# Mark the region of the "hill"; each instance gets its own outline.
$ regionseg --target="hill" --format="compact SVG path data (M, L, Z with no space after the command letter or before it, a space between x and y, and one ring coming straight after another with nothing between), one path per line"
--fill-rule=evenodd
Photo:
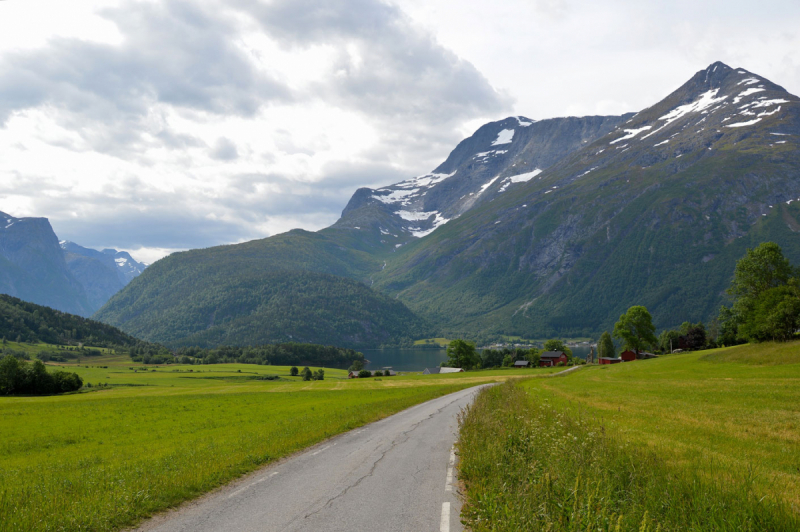
M10 341L27 342L40 342L49 344L72 345L82 344L99 347L121 346L130 347L140 344L139 340L110 325L21 300L4 294L0 294L0 336Z
M255 263L252 268L231 271L214 267L204 249L197 261L206 270L204 275L184 275L182 269L169 267L169 261L157 263L131 284L130 288L117 295L103 308L98 317L143 338L173 346L255 345L282 342L329 344L353 348L376 347L383 345L411 344L413 338L430 334L429 326L402 303L379 293L356 281L323 273L307 271L267 270Z

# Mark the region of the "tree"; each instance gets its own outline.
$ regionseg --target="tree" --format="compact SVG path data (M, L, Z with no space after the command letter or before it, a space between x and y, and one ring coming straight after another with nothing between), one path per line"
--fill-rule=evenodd
M364 369L364 365L363 361L359 360L354 360L351 366L350 365L349 371L353 371L358 372Z
M15 356L7 355L0 359L0 395L10 395L16 392L16 387L19 380L20 366L19 362Z
M728 292L736 298L754 300L769 289L785 285L794 274L794 269L788 260L784 257L780 246L773 242L765 242L753 249L748 249L745 256L737 262L734 273L734 278Z
M508 354L503 358L503 363L501 364L505 367L510 367L513 363L512 355Z
M293 376L297 376L299 373L299 371L297 367L296 366L292 366L290 369L290 375Z
M530 348L525 355L525 359L529 361L531 367L538 367L540 362L540 350L536 348Z
M465 341L461 339L457 339L450 342L447 348L447 365L450 367L462 368L466 370L476 367L480 367L481 360L478 354L474 343Z
M313 373L313 380L324 380L324 371L323 369L319 369Z
M606 331L602 333L602 334L598 342L598 357L616 358L616 352L614 344L610 334Z
M662 352L669 353L674 349L679 349L679 340L682 335L680 331L674 330L663 330L658 339L658 344Z
M728 345L738 342L740 338L750 341L785 340L792 338L800 323L800 289L798 285L797 272L783 255L780 247L772 242L764 242L754 249L748 249L745 256L738 261L734 273L734 277L728 292L734 299L731 309L724 307L720 310L720 342Z
M309 367L304 367L304 368L301 373L302 379L304 381L310 381L312 378L312 372Z
M631 306L625 314L621 315L619 320L615 325L613 332L613 336L623 340L625 349L630 349L638 353L646 347L655 345L657 341L651 315L644 306Z

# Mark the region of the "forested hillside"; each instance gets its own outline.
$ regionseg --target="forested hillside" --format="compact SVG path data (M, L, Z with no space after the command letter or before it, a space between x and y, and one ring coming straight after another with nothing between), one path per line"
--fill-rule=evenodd
M430 330L426 323L407 309L403 303L374 291L357 281L315 272L267 271L254 264L252 268L231 270L221 269L216 275L180 277L174 269L161 268L158 262L130 284L131 288L112 299L98 316L103 320L121 327L142 338L175 346L254 345L281 342L295 342L325 344L356 348L373 347L411 343L411 339L429 334ZM204 267L211 258L198 256Z
M137 345L140 341L110 325L21 300L4 294L0 294L0 335L8 341L31 342L71 345L81 344L99 347L122 346L129 347Z

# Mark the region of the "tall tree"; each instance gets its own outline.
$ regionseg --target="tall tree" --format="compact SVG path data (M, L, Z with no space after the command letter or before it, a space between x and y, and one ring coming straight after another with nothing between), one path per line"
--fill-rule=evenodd
M481 360L476 350L475 344L461 339L457 339L450 342L447 348L447 366L468 369L480 366Z
M736 298L740 299L754 299L769 289L784 285L788 282L789 278L793 276L794 270L789 261L783 256L782 249L775 242L765 242L753 249L748 249L745 256L737 262L734 273L734 278L728 292Z
M602 333L602 334L598 342L598 356L603 357L614 358L616 355L615 347L611 335L606 331Z
M728 291L735 299L730 310L723 307L720 314L720 320L723 324L725 340L729 341L729 331L735 324L736 336L750 341L783 340L792 338L796 329L800 326L800 287L798 287L797 272L783 255L781 248L773 242L766 242L753 249L748 249L746 255L737 262L732 283Z
M619 320L615 325L613 332L613 336L623 340L625 348L635 351L637 354L646 347L655 345L657 341L651 315L644 306L631 306L625 314L621 315Z

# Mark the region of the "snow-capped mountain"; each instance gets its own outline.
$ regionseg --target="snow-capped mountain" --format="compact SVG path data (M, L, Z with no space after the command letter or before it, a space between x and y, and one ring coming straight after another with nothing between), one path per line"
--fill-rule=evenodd
M111 249L104 249L101 251L84 247L70 241L63 240L59 242L60 246L64 252L69 264L74 264L79 257L84 262L88 260L96 261L104 266L108 270L114 272L121 284L120 288L128 283L144 271L147 265L139 262L132 258L128 252Z
M594 141L628 119L632 115L603 117L561 118L537 121L521 116L511 117L484 125L457 146L444 163L430 173L378 189L360 188L348 203L335 227L379 232L382 243L399 246L408 241L426 236L437 228L479 204L491 200L514 185L528 181L568 154Z

